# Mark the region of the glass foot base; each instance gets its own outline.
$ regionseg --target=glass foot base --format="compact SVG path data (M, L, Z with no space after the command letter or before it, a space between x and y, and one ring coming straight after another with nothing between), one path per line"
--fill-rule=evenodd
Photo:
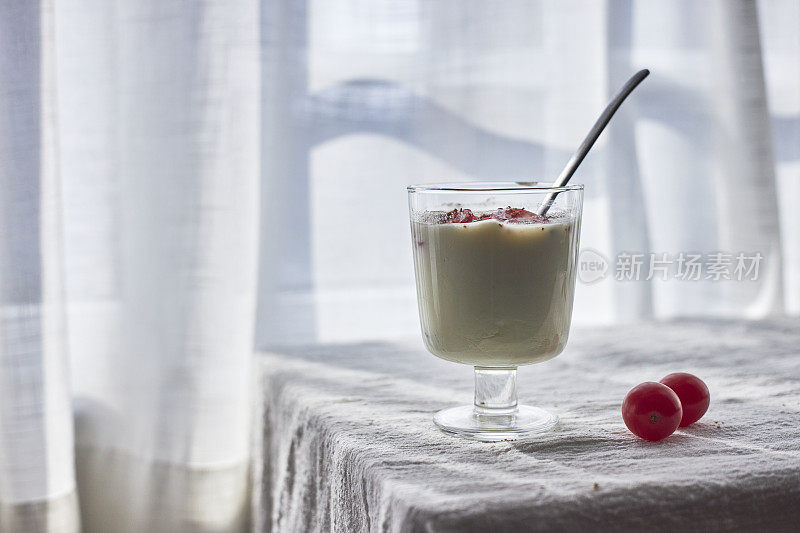
M535 407L520 405L514 413L497 415L477 415L473 405L445 409L438 412L434 415L434 422L442 431L464 438L487 442L527 439L549 432L558 424L558 417L542 409Z

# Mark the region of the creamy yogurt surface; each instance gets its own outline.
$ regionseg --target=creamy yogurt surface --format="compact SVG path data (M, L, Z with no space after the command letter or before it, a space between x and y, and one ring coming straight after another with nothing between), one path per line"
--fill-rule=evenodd
M447 213L422 212L412 220L419 311L425 344L432 353L444 359L482 367L510 367L544 361L561 353L567 341L572 311L576 268L577 228L573 218L553 216L546 219L527 211L507 209L475 216L468 209Z

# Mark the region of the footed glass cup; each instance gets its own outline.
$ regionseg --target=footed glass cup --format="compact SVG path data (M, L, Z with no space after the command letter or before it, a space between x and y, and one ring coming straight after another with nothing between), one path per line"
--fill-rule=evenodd
M518 366L542 362L554 357L562 351L568 339L572 311L583 197L583 185L555 187L528 182L472 182L470 183L409 186L408 191L418 305L424 343L431 353L445 360L475 366L475 393L473 405L454 407L437 412L433 421L445 432L482 441L510 440L530 437L553 429L558 423L557 416L537 407L518 405L515 374ZM535 215L542 205L550 205L544 219Z

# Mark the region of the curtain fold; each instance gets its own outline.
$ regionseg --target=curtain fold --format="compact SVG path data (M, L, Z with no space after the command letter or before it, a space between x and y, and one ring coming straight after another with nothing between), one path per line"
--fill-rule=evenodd
M712 10L712 45L714 93L717 163L714 173L718 184L716 197L719 249L732 251L759 250L768 258L763 279L757 284L731 284L724 296L727 304L735 313L742 312L751 317L783 312L783 268L775 174L775 161L772 143L772 130L768 108L756 3L744 0L726 1L716 0Z
M5 2L0 5L0 174L0 531L78 531L74 470L72 418L68 385L68 368L65 323L63 253L60 182L58 168L53 29L53 4L45 0L30 2Z
M61 7L60 55L63 153L68 309L76 423L77 478L85 531L241 530L247 522L250 401L250 366L255 308L259 159L259 84L258 5L251 1L189 3L149 1L103 3L65 2Z
M242 531L248 528L251 394L250 361L254 347L393 338L418 334L404 189L410 183L482 179L547 181L558 172L613 92L636 69L648 67L653 73L623 107L573 180L587 185L582 245L607 258L609 278L577 289L574 323L594 324L698 314L758 316L800 310L800 226L795 205L800 188L800 4L779 0L651 3L643 0L496 1L136 0L38 0L0 3L0 531ZM623 252L718 252L763 254L761 276L754 282L614 281L615 256Z

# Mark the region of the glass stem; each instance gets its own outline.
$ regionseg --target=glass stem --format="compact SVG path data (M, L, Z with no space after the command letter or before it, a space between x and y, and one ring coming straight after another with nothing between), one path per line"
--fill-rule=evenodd
M476 415L489 416L496 415L500 416L514 414L517 410L516 367L504 368L489 368L475 367L475 382L474 411Z

